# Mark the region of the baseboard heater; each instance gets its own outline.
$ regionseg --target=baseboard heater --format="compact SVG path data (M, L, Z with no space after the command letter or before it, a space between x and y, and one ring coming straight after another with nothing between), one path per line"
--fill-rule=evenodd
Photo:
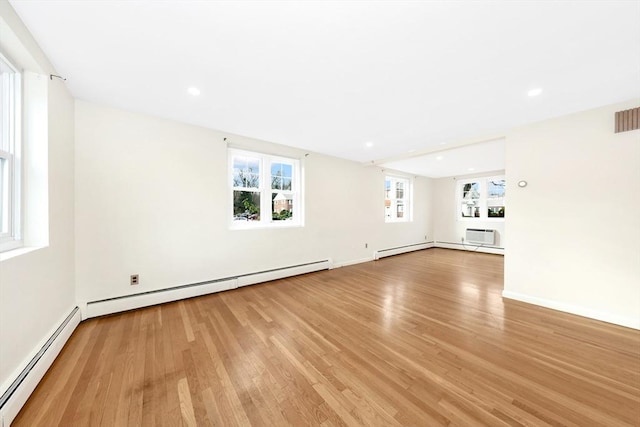
M318 271L330 269L332 266L330 260L323 260L314 262L269 270L243 275L237 277L237 283L238 287L250 285L274 280Z
M331 269L331 260L323 260L308 263L251 273L242 275L195 283L134 294L125 295L116 297L88 302L84 318L90 318L125 311L199 296L234 289L240 287L322 270Z
M478 244L483 245L493 245L495 241L495 230L487 229L466 229L465 240L466 243Z
M17 377L9 386L7 390L0 396L0 426L10 426L20 410L52 364L73 332L79 324L81 320L81 316L79 308L75 307L39 350Z
M425 242L427 243L422 243L406 245L397 247L384 249L376 251L374 255L375 260L386 257L396 255L413 251L421 250L433 247L433 242Z

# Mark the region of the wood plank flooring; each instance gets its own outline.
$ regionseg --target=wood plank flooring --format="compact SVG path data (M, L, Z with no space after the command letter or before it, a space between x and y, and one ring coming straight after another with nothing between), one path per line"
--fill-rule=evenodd
M15 421L14 426L344 426L441 426L640 426L640 332L501 298L504 258L495 255L438 249L432 249L337 269L315 273L82 322Z

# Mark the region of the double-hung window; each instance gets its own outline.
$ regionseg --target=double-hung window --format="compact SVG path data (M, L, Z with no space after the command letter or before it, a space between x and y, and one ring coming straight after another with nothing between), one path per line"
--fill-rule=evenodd
M19 246L21 242L20 211L21 144L20 133L20 114L21 76L17 69L5 57L0 54L0 186L0 251L12 249Z
M385 176L385 222L400 222L411 221L411 181L407 178L392 176Z
M458 218L471 220L472 219L480 220L492 218L503 219L505 215L505 176L466 179L458 182Z
M290 226L302 225L301 174L300 160L296 159L269 155L260 153L229 149L232 196L232 228L240 228Z

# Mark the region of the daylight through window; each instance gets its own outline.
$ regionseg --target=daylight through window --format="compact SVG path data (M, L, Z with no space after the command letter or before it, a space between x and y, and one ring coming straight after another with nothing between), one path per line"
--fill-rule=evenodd
M19 72L7 59L0 55L0 180L0 251L12 249L20 245L21 232L20 227L20 173L21 169L20 158L20 87L21 81Z
M410 179L391 176L385 176L385 222L396 222L409 221L411 220L410 201L411 194Z
M499 177L477 178L458 181L458 218L467 219L479 219L496 218L500 219L505 217L505 180L504 176L497 176Z
M275 226L302 225L300 186L301 176L299 160L237 150L230 150L230 163L232 186L232 220L234 228L240 228L258 226Z

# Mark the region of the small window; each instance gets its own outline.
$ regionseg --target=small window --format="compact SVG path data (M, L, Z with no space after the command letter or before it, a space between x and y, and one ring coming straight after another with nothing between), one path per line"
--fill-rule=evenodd
M505 210L505 205L504 201L505 197L505 179L487 179L487 215L491 218L504 218Z
M247 228L259 226L277 226L302 225L301 198L301 191L300 187L301 177L300 164L299 160L237 150L230 150L231 177L233 194L232 199L232 228Z
M385 198L384 202L385 210L385 222L394 222L411 221L410 209L411 203L410 199L411 195L410 180L406 178L387 176L385 178Z
M486 219L490 218L503 219L505 215L505 180L503 175L498 177L477 178L459 181L458 186L458 219Z
M20 133L20 109L21 77L19 72L7 59L0 55L0 171L0 251L13 249L21 245L20 210L20 191L21 163L20 150L21 146Z
M463 184L462 191L462 198L460 206L462 217L472 218L473 217L480 217L481 209L480 205L481 201L480 193L481 189L481 184L478 182L468 182Z

